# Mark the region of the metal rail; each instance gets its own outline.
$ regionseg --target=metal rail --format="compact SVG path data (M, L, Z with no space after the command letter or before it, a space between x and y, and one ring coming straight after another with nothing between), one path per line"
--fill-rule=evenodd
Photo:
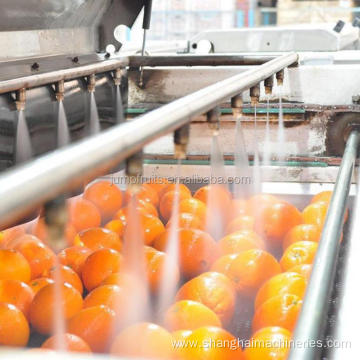
M8 171L0 177L0 227L4 227L35 207L51 199L70 188L80 185L90 177L100 175L144 147L148 143L190 122L193 116L208 111L225 100L239 94L292 64L297 62L299 56L295 53L289 53L272 60L265 64L207 87L141 116L134 120L107 130L97 135L65 148L57 150L20 167Z
M27 89L54 83L64 80L65 81L90 75L114 70L118 68L128 66L129 62L129 57L120 57L118 58L109 60L105 60L98 63L94 63L86 65L79 66L72 68L59 70L16 78L10 80L0 81L0 94L19 90L24 88Z
M351 182L352 177L360 141L360 133L354 129L351 133L348 139L332 197L328 210L318 250L313 265L313 269L307 289L304 302L294 334L294 347L291 348L289 360L307 360L318 359L321 346L318 346L318 340L323 341L323 333L328 311L328 301L332 288L334 277L339 245Z
M232 54L226 55L181 55L169 56L165 55L159 56L129 56L129 67L139 68L145 66L149 67L164 66L172 67L173 66L230 66L253 65L261 65L276 58L276 56L255 56L233 55Z

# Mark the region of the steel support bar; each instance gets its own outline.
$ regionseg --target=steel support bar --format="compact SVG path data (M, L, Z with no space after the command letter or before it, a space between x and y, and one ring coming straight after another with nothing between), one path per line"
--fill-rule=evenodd
M26 89L55 83L63 80L65 81L90 75L115 70L115 69L128 66L129 62L129 57L119 57L119 58L108 60L81 66L77 66L72 68L59 70L16 78L10 80L0 81L0 94L16 91L20 89Z
M141 116L131 122L127 122L107 130L97 135L65 148L59 149L32 162L4 173L0 178L0 227L5 226L33 208L51 199L70 188L77 186L90 177L100 175L133 154L140 150L148 143L190 122L192 117L201 113L205 113L224 101L250 88L275 73L297 61L298 55L294 53L289 53L260 66L205 88Z
M182 55L168 56L164 55L160 56L129 56L129 66L135 68L146 67L169 66L167 67L180 66L230 66L253 65L261 65L277 57L275 56L254 56L234 55L228 54L230 55Z
M339 246L350 187L354 168L360 141L360 133L354 129L349 136L335 185L331 201L328 210L321 238L315 259L313 265L313 269L307 289L303 305L295 331L293 341L289 357L290 360L307 360L318 359L323 344L318 343L323 340L324 327L326 323L328 308L329 298L332 288L336 265Z

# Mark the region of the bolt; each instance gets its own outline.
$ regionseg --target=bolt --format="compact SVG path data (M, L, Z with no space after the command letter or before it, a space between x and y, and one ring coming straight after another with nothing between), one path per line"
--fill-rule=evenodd
M38 71L40 67L40 65L36 62L31 65L31 70L34 71Z

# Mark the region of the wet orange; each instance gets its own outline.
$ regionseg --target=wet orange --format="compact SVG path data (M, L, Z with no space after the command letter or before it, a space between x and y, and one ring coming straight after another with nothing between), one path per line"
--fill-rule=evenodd
M33 235L29 234L25 234L20 236L19 236L11 240L7 243L7 249L14 249L18 246L24 243L28 242L43 243L39 238Z
M0 302L0 346L17 347L22 347L27 345L29 339L30 331L28 323L24 315L16 306L6 303Z
M255 311L266 301L276 296L284 294L291 294L296 295L301 298L303 298L307 285L307 281L305 277L297 273L285 272L274 276L261 286L256 296L255 301Z
M230 255L225 255L216 260L211 267L211 271L218 272L224 274L228 272L231 264L232 263L234 259L236 259L238 254L228 254Z
M177 293L176 296L176 301L185 300L191 300L199 302L203 304L214 311L224 325L228 325L234 314L236 299L236 292L234 287L229 278L222 274L215 272L208 272L192 279L183 285Z
M255 217L261 214L261 213L264 208L269 206L280 201L279 200L278 198L272 195L268 194L258 194L251 197L250 197L247 203L247 213Z
M0 250L0 280L17 280L22 281L26 283L30 281L31 277L31 269L29 263L21 253L14 250L8 250L2 249L4 250Z
M239 215L241 216L235 218L227 225L226 230L227 235L236 231L245 230L254 230L255 226L255 219L253 216L245 215Z
M306 241L301 241L294 243L287 248L284 253L280 261L281 266L283 271L287 271L293 267L297 265L306 264L312 264L314 260L318 246L318 242Z
M291 333L287 330L280 327L267 327L261 329L254 334L250 340L248 345L251 345L244 350L244 360L264 360L271 359L282 360L286 360L290 349Z
M182 200L179 205L179 213L190 213L195 215L201 219L201 220L205 220L206 218L207 208L205 204L201 201L195 198L189 198Z
M320 230L322 230L325 220L328 208L328 203L324 202L316 202L309 205L303 210L302 214L304 223L316 225Z
M180 204L183 200L188 199L190 199L191 195L184 191L181 190L177 192L175 191L166 192L161 198L159 207L160 213L162 217L166 222L170 219L172 212L174 208L174 203L177 198L178 204Z
M122 288L127 289L128 293L139 293L141 287L141 283L137 277L133 275L129 274L125 272L118 272L110 275L100 284L103 285L116 285ZM145 293L143 297L146 297Z
M33 291L34 293L34 295L41 289L47 285L55 283L54 282L54 280L50 278L46 277L41 277L30 281L29 285Z
M165 313L164 321L165 327L171 331L184 330L194 330L200 327L207 326L212 326L221 327L222 325L220 320L218 316L211 309L199 302L194 301L190 300L181 300L172 305Z
M114 184L108 181L99 181L94 183L87 187L83 195L84 199L91 201L100 211L103 219L108 219L112 217L122 206L123 200L123 196L121 190Z
M25 234L27 228L23 225L19 225L14 227L5 230L1 232L0 249L3 248L8 248L8 243Z
M156 207L159 205L159 196L158 194L150 185L146 184L142 184L141 188L137 194L136 195L136 199L140 200L144 200L145 202L149 202ZM132 198L132 194L131 190L127 190L125 193L125 199L126 203L129 203L131 198Z
M61 264L69 267L74 271L80 276L81 276L82 268L87 258L93 251L86 247L82 246L73 246L63 250L58 254L58 258Z
M189 188L186 185L182 184L169 184L161 190L159 194L160 201L161 199L166 193L179 190L181 192L183 192L190 196L187 197L190 198L191 196L191 192Z
M231 205L231 195L229 191L225 187L221 185L209 185L200 188L195 192L194 197L199 200L206 204L208 204L210 200L214 204L212 205L218 207L222 210L228 212Z
M219 250L218 245L211 236L201 230L193 229L179 229L176 233L179 245L179 260L180 272L184 277L189 278L196 276L208 270L212 264L219 256ZM172 233L168 230L155 240L154 247L161 251L166 251L167 243Z
M313 196L311 200L311 204L313 203L320 202L324 202L329 203L331 199L332 195L332 191L323 191Z
M41 348L45 349L49 349L58 350L58 344L62 344L61 345L62 350L69 352L76 352L87 353L91 352L89 345L82 339L76 335L67 333L61 335L56 335L49 338L42 344Z
M230 219L235 219L235 218L243 216L248 215L248 201L244 199L233 199L231 202L231 208Z
M122 255L118 252L112 249L101 249L92 253L86 260L82 268L82 277L83 283L87 290L91 290L96 287L100 285L107 277L113 273L119 272L123 266L123 259Z
M271 298L262 304L257 310L253 318L252 327L254 333L264 327L274 326L278 326L286 329L292 332L294 329L301 309L302 303L302 299L296 295L290 294L283 294Z
M241 230L232 233L226 236L220 240L219 244L222 255L237 253L252 249L264 249L264 243L260 236L255 233L254 231L250 230Z
M321 232L319 228L315 225L311 224L301 224L292 228L286 235L283 241L283 250L285 251L287 247L296 242L301 241L310 241L317 242L319 241L321 236Z
M69 210L69 220L71 224L75 227L77 231L81 231L89 228L98 227L101 225L101 216L100 212L96 206L91 202L85 199L81 198L77 198L69 201L68 212Z
M166 188L169 184L169 180L166 178L161 177L157 177L150 180L147 184L149 186L159 194L160 194L162 190Z
M111 231L116 233L119 237L122 237L124 235L125 227L125 222L124 222L120 220L112 220L105 225L105 229L107 229Z
M135 209L134 213L140 215L138 216L145 215L151 215L157 217L158 217L158 212L156 208L152 203L144 201L145 200L137 200L136 202ZM118 220L122 221L122 222L125 227L128 222L128 217L130 213L130 208L128 204L126 207L124 207L117 212L114 217L114 220Z
M310 264L299 264L301 265L297 265L289 269L288 272L294 272L299 274L303 276L308 280L310 279L312 269L312 265Z
M140 218L140 224L143 234L144 243L147 245L152 245L156 238L165 232L165 228L163 224L159 218L151 215L141 215Z
M250 297L254 296L259 288L269 279L275 275L279 274L281 271L280 265L277 261L271 254L259 249L252 249L237 254L231 261L227 269L224 273L233 283L239 294Z
M107 229L97 227L95 228L90 228L82 231L77 234L74 240L74 245L87 247L89 249L93 250L97 250L103 248L110 248L118 251L122 251L122 243L117 233Z
M116 321L116 316L115 312L106 306L100 305L83 309L76 313L68 322L67 331L80 337L89 345L92 351L104 353L108 350L113 338Z
M45 335L50 334L55 331L55 322L54 314L59 311L63 314L65 321L69 319L80 311L83 305L83 301L80 293L73 287L66 283L64 284L49 284L38 291L33 300L30 307L30 322L33 328L38 332Z
M162 359L172 359L174 353L172 344L173 338L169 332L163 328L153 323L137 323L123 330L115 339L111 347L111 354L116 356L141 358Z
M190 213L180 213L178 216L178 220L177 218L176 220L174 216L171 217L166 225L166 228L170 228L172 224L177 222L177 224L176 228L184 228L188 229L191 228L195 229L204 230L205 228L205 222L195 215Z

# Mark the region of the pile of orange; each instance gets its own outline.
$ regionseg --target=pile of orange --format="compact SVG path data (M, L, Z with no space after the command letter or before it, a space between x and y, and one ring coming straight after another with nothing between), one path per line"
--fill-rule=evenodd
M135 196L129 191L123 192L115 185L107 181L99 181L88 186L83 195L69 200L69 222L66 228L67 247L56 254L50 247L44 218L2 232L0 238L0 346L25 347L33 335L43 338L42 349L106 353L122 356L163 359L224 359L286 359L289 348L285 345L291 338L301 307L332 192L317 194L302 212L291 204L272 195L260 194L247 199L233 199L229 191L218 186L205 186L193 194L184 184L170 184L165 180L143 185ZM237 339L233 326L237 321L237 310L245 301L254 303L252 323L252 335L247 344ZM169 297L164 309L153 305L160 301L160 293ZM270 342L270 347L252 346L252 340ZM221 226L221 231L214 231L214 221ZM217 219L210 213L214 206L217 210ZM275 346L279 339L283 340L281 347Z

